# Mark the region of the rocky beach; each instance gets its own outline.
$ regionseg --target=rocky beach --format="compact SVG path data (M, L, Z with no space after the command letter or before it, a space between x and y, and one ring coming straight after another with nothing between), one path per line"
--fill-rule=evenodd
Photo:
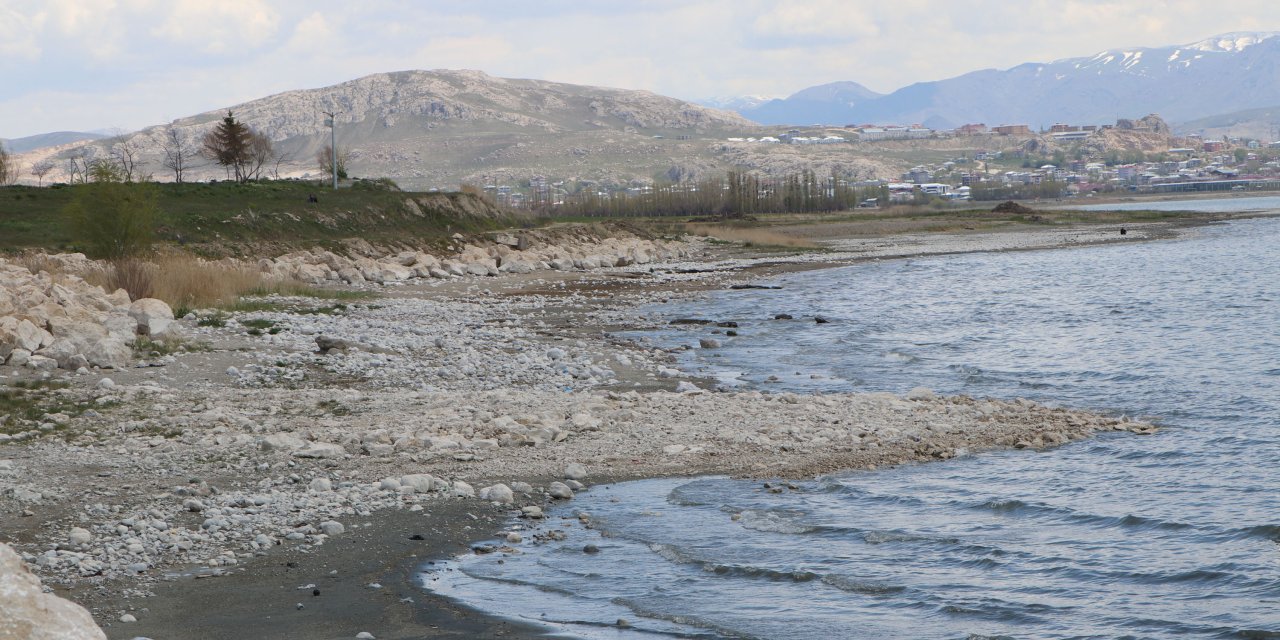
M418 591L412 582L417 563L449 556L495 537L508 543L479 551L512 553L556 538L556 525L541 510L600 484L625 479L716 474L774 480L943 459L999 448L1046 449L1105 431L1153 432L1149 423L1028 402L939 395L923 387L902 396L881 393L800 394L725 390L675 369L675 351L645 346L617 334L657 322L643 310L704 291L746 285L761 274L906 255L1043 248L1170 237L1180 224L1131 225L1125 237L1099 227L851 238L831 242L832 251L782 255L712 245L697 239L526 237L515 233L456 239L456 250L443 257L413 250L352 258L325 251L298 253L258 265L273 276L359 288L374 295L341 303L306 297L268 296L255 311L196 310L178 319L165 304L102 291L69 274L36 274L13 263L0 266L4 384L16 390L0 441L0 537L52 593L86 607L109 638L535 637L538 630L478 614ZM735 333L735 317L685 318L701 349L713 350ZM762 306L781 332L791 323L821 321ZM0 587L28 579L8 568Z

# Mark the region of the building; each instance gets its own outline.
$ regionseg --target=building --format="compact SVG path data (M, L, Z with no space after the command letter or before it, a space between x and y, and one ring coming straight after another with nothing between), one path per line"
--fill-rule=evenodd
M1017 125L1001 125L992 128L992 131L1000 135L1031 135L1032 133L1028 125L1022 124Z
M980 135L988 132L988 127L982 123L976 123L972 124L965 124L955 130L956 135Z

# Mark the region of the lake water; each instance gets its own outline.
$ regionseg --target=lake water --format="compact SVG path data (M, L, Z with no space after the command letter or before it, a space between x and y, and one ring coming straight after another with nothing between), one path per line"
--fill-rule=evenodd
M738 321L740 333L717 350L690 350L682 365L733 386L796 391L904 391L922 385L949 394L1014 398L1148 417L1164 427L1156 436L1106 435L1045 452L1006 451L934 463L824 477L775 495L756 482L709 478L644 481L592 488L552 515L590 512L595 530L554 518L548 525L569 535L563 542L519 546L521 554L465 557L424 576L430 588L486 611L539 621L565 637L596 638L1280 638L1280 219L1255 219L1203 228L1183 240L1044 251L973 254L878 262L777 277L781 290L727 291L654 311L670 318L692 316ZM643 337L657 344L695 344L711 329L665 329ZM784 311L796 320L772 320ZM1219 206L1204 200L1181 205Z

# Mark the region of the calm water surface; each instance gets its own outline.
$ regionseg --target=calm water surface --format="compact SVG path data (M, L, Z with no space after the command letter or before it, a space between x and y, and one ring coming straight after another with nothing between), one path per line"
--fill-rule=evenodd
M588 531L561 519L549 524L569 533L565 542L518 546L520 554L468 557L425 575L430 588L482 609L546 623L564 637L605 638L1280 638L1280 219L1258 219L1209 227L1184 240L1051 251L977 254L879 262L777 278L781 291L730 291L654 311L670 317L695 316L740 322L739 333L718 350L692 350L682 365L733 386L808 392L906 390L918 386L973 396L1014 397L1156 419L1164 428L1157 436L1106 435L1043 453L1011 450L928 464L826 477L775 495L757 483L718 478L647 481L593 488L554 515L588 511L599 528ZM644 335L655 344L696 344L709 328ZM584 544L599 545L600 554L583 554ZM810 319L819 313L833 321L819 326ZM771 320L784 311L797 320Z

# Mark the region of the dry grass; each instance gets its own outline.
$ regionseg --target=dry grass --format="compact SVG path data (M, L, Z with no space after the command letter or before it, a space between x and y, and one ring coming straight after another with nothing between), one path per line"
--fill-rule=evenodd
M816 248L821 246L808 239L794 236L763 228L743 228L721 225L695 224L687 224L686 229L690 234L710 237L733 242L739 242L747 246L765 246L799 248Z
M163 300L176 310L227 306L235 304L242 295L272 290L278 286L293 287L297 283L276 283L268 281L258 270L250 266L206 261L187 254L166 254L149 260L127 259L107 264L99 271L81 275L89 282L110 291L123 287L133 299L151 297Z

